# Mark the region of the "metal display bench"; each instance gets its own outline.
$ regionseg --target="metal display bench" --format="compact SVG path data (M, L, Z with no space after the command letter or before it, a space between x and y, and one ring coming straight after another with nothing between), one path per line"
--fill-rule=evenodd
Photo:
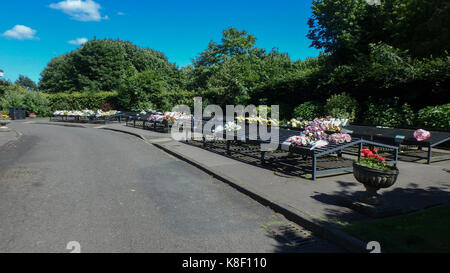
M430 136L428 139L421 141L416 140L413 135L415 130L409 129L404 129L382 128L368 126L354 125L344 127L349 134L355 137L358 137L375 142L396 146L400 148L402 145L409 146L417 146L420 151L423 147L427 148L427 157L426 155L427 164L431 164L433 161L450 159L450 154L444 155L433 156L432 151L434 147L444 143L450 141L450 132L430 131ZM420 156L415 157L422 158Z
M66 122L81 123L101 123L106 124L109 122L117 122L121 123L123 117L119 114L116 115L106 116L95 117L97 116L83 116L61 115L54 115L50 117L50 121Z
M149 113L144 115L143 114L139 114L130 116L127 116L126 123L126 125L132 127L137 128L148 129L156 131L168 132L172 124L168 122L164 121L153 121L149 120L149 119L152 114Z
M353 138L351 142L342 144L333 144L331 143L326 146L314 149L310 146L297 146L295 147L289 146L287 150L283 149L283 142L292 136L299 135L299 131L279 129L279 143L276 151L282 150L288 152L288 156L277 156L270 152L261 151L259 144L266 143L270 141L263 141L259 136L254 140L249 139L247 127L245 133L242 139L235 134L228 132L221 132L219 133L202 131L202 143L204 148L210 146L225 149L227 155L231 156L234 153L241 154L252 158L259 159L262 165L269 163L275 163L297 169L311 174L311 180L316 180L317 175L343 172L344 171L353 171L353 166L323 169L318 170L318 158L335 155L338 160L342 158L343 149L356 146L358 149L358 161L360 158L360 151L364 145L370 145L387 148L393 150L394 158L388 162L392 163L396 167L398 159L398 148L397 146L380 143L360 138ZM309 158L311 158L311 165L307 167L294 165L286 162L293 158L301 158L306 161ZM199 133L201 128L197 128L191 132ZM241 145L244 143L248 145Z

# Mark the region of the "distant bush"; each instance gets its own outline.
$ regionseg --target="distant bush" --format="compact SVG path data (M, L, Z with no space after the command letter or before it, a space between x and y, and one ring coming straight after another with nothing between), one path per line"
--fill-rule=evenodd
M28 114L33 112L39 116L46 116L50 113L49 102L44 94L40 92L34 91L30 91L18 85L8 85L3 92L3 94L0 99L0 108L1 112L5 113L9 113L9 108L14 108L18 107L25 108Z
M26 109L28 113L34 113L38 116L47 116L51 113L50 108L49 102L47 98L43 93L34 91L29 91L24 95L23 100L23 108L25 108Z
M49 102L50 108L52 112L58 110L72 110L95 109L101 109L102 105L108 103L112 107L117 104L117 92L99 92L95 93L87 92L76 92L71 94L66 93L46 94L46 96Z
M9 89L5 91L3 95L0 99L0 108L2 112L8 113L9 109L9 108L22 107L23 107L23 101L25 92L21 92L17 90Z
M346 93L345 92L337 95L332 95L329 99L328 98L324 107L324 111L326 115L330 115L337 118L343 118L347 119L351 122L355 120L358 110L358 104L356 100Z
M377 126L397 127L404 126L412 126L414 121L414 113L409 104L406 103L402 104L399 103L399 98L396 97L388 99L382 99L375 102L370 102L368 105L368 110L364 113L363 118L365 124Z
M293 112L293 118L298 118L300 117L305 120L311 120L322 115L322 105L318 102L312 101L308 101L296 107Z
M423 126L431 128L440 128L448 130L450 129L450 103L442 105L436 106L429 106L418 111L417 124Z

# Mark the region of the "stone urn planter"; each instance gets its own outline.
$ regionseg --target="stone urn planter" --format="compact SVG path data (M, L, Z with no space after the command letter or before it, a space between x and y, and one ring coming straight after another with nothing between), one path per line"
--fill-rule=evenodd
M364 185L366 192L358 197L360 201L372 205L377 205L381 204L377 191L382 188L387 188L391 186L396 182L399 172L398 167L391 167L391 169L387 170L378 169L364 166L354 161L353 166L353 173L356 180Z

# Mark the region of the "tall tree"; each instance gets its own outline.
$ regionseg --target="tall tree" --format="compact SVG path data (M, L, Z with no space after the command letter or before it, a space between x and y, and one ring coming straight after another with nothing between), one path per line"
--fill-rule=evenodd
M19 75L18 79L14 83L22 87L27 89L28 90L36 90L37 88L37 86L35 82L28 77L21 75Z
M311 46L330 54L340 63L350 63L356 60L360 54L369 55L369 45L381 42L408 51L414 57L444 56L450 42L450 2L446 0L383 0L375 5L376 1L362 0L313 0L312 9L312 15L308 22L310 28L307 37L312 40Z
M151 49L143 48L139 48L131 43L118 40L106 39L94 40L85 43L81 48L53 59L49 63L41 74L42 78L39 84L40 89L49 92L103 91L108 91L117 90L123 78L148 69L158 69L167 74L177 73L177 67L169 63L167 57L162 53Z

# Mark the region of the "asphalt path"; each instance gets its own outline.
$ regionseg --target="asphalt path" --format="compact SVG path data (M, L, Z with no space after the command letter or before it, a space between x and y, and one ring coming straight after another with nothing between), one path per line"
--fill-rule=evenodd
M24 134L17 143L0 148L0 252L71 252L67 248L68 243L74 241L80 244L81 252L278 252L321 252L340 251L335 246L312 236L311 244L307 242L301 247L289 247L289 242L272 234L266 227L278 222L290 224L280 215L185 162L175 158L133 136L116 132L91 128L76 128L15 122L8 126Z

